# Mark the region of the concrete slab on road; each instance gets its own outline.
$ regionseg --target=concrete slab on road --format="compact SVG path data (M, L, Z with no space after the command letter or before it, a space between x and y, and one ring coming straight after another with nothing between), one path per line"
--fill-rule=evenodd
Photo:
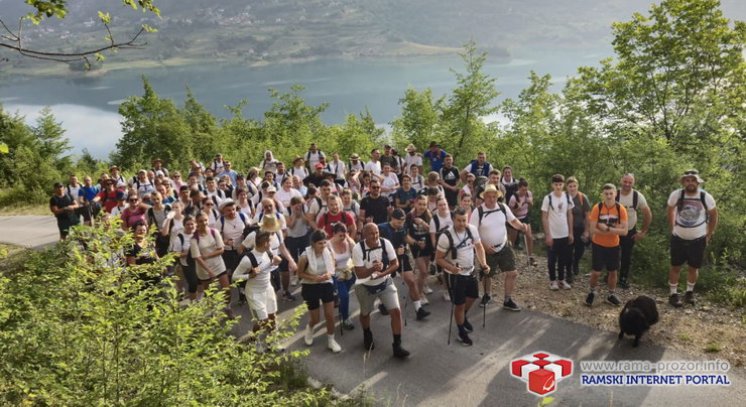
M407 406L535 406L541 399L527 392L526 384L510 375L510 362L525 355L546 351L575 361L573 375L558 383L553 405L600 405L611 406L668 405L687 406L710 405L741 405L746 398L746 379L742 370L727 372L731 385L727 387L703 386L617 386L600 387L580 386L581 360L641 360L649 362L704 359L651 343L646 336L638 348L632 347L632 339L617 341L617 335L537 312L523 311L516 313L504 310L497 304L489 304L486 316L486 328L482 328L482 309L475 304L468 317L476 329L472 335L473 347L466 347L455 341L455 324L451 344L447 345L450 304L442 300L437 291L429 296L432 315L424 322L416 321L411 303L407 309L408 323L403 332L403 346L412 353L409 359L402 361L392 357L390 317L374 312L371 319L376 348L367 355L362 349L362 331L356 317L358 308L355 296L351 294L351 310L356 327L340 336L338 326L335 337L344 350L338 355L327 350L323 323L317 327L315 341L306 362L307 370L312 377L347 394L364 388L377 400L376 405ZM301 301L299 297L295 302L290 303L279 300L281 315L288 315ZM300 332L293 337L292 349L306 349ZM594 310L579 306L579 312L592 312ZM308 321L304 316L300 330ZM400 296L405 291L398 284ZM610 306L600 303L597 307ZM245 308L241 312L246 317Z
M10 244L28 248L36 248L56 243L59 239L59 232L57 227L56 218L52 216L0 216L0 243Z

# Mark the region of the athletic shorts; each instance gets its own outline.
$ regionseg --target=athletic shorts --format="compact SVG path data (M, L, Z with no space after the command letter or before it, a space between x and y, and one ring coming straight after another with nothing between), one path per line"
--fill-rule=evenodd
M268 319L269 315L277 313L277 303L274 289L271 284L262 285L258 286L253 284L247 284L245 290L245 294L248 306L253 316L258 320L264 320Z
M602 271L605 269L610 272L618 271L620 266L620 246L608 247L601 246L594 243L592 245L592 271Z
M527 217L521 218L517 218L521 223L525 224L529 224L530 222L530 220L528 216ZM506 224L509 228L513 230L517 230L511 223L507 222L506 223Z
M241 257L236 250L225 250L222 255L222 257L226 267L226 270L232 273L237 267L241 259Z
M203 279L203 278L199 276L199 273L197 273L198 275L198 280L201 282L209 282L215 280L217 280L228 272L224 271L220 273L211 278L207 277L209 278Z
M314 310L320 308L320 302L326 304L334 301L334 283L306 284L305 282L302 286L301 294L309 310Z
M706 238L705 236L692 240L687 240L671 235L670 246L671 265L677 267L687 263L689 267L696 268L700 268L703 262L706 245Z
M452 300L455 305L460 305L465 304L467 298L475 299L479 297L479 291L476 277L470 276L457 275L446 273L447 283L449 288L449 292Z
M431 246L428 244L424 248L420 249L417 245L412 245L411 247L410 245L413 258L416 259L420 257L426 257L430 258L434 255L434 251L433 251Z
M398 258L400 265L396 272L397 273L400 271L405 272L409 272L413 271L413 268L410 262L409 256L405 254L406 255L400 256L398 256Z
M398 291L392 281L384 290L376 294L371 294L363 284L356 285L354 289L360 306L360 314L363 316L369 315L373 310L374 300L378 297L388 310L397 309L399 308Z
M492 254L486 254L486 260L490 270L487 276L491 277L496 275L499 267L500 272L507 272L516 270L514 253L510 245L506 244L499 252ZM481 276L485 274L480 271Z

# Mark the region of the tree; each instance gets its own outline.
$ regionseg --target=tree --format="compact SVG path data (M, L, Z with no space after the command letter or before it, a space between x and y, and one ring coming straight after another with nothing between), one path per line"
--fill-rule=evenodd
M14 30L0 17L0 26L5 33L0 36L0 47L27 57L38 59L69 63L82 62L87 69L91 66L89 57L93 56L99 62L105 59L103 52L140 47L144 44L137 42L143 33L156 31L147 24L142 24L137 32L124 41L117 41L111 29L111 13L99 11L98 18L106 30L105 43L98 47L87 49L71 51L54 51L34 48L29 46L24 35L24 30L30 21L36 27L46 19L54 17L58 19L64 19L68 14L67 0L24 0L33 10L19 19L18 28ZM160 11L151 0L121 0L121 3L135 10L140 9L144 12L150 12L159 17Z
M400 99L398 103L401 107L401 116L391 122L394 141L397 147L402 149L410 143L414 144L420 151L424 150L434 138L434 133L437 129L440 118L440 111L444 102L443 97L434 102L431 89L427 88L420 92L413 88L408 88L405 92L404 97Z

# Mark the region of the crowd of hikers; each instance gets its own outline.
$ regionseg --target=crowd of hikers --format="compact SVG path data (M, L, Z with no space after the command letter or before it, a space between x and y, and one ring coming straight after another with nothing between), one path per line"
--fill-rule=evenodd
M124 254L127 265L147 264L172 252L178 260L164 274L175 274L186 304L198 300L213 281L226 291L226 313L231 317L231 287L237 282L237 301L250 307L255 332L274 329L278 298L295 302L298 291L308 308L309 320L303 339L310 347L323 310L329 350L342 351L335 339L335 307L339 313L341 329L352 330L356 325L350 318L350 292L354 292L359 306L364 349L375 348L369 315L376 310L391 317L394 356L405 359L410 354L402 345L402 324L409 303L417 321L429 318L428 303L436 295L451 303L459 341L470 346L473 327L466 315L475 301L484 308L494 301L492 278L504 274L502 308L508 311L521 311L513 295L518 272L516 250L525 245L527 267L538 267L533 254L534 235L528 218L535 201L526 179L516 177L511 167L494 168L482 151L464 168L455 168L452 156L434 142L421 154L411 143L401 156L389 145L371 151L368 162L353 154L345 161L337 153L328 156L314 144L290 163L281 162L268 150L256 167L240 173L219 153L207 164L192 160L188 172L169 171L158 158L152 161L152 168L139 170L135 176L127 179L115 165L95 180L86 175L81 183L73 174L67 184L57 183L49 207L57 218L61 239L82 219L88 225L119 217L123 230L134 235L134 245ZM615 307L621 304L616 287L628 288L633 245L648 234L653 215L644 196L634 188L634 174L622 174L619 186L604 184L599 203L580 191L578 179L557 174L550 179L551 191L541 200L541 223L548 252L549 290L571 289L586 247L591 247L590 284L585 304L591 307L599 294L602 272L607 271L605 301ZM696 170L688 170L679 178L683 188L673 191L668 200L668 217L671 234L670 305L695 304L694 288L706 245L718 225L714 197L700 188L703 181ZM677 290L682 264L688 264L687 289L682 301ZM403 312L394 278L399 275L407 291ZM435 294L429 283L438 280L440 293Z

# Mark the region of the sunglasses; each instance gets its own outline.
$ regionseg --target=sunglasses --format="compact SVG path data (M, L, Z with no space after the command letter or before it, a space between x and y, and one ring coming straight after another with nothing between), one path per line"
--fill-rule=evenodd
M133 203L139 202L138 201L138 199L129 199L128 202Z

